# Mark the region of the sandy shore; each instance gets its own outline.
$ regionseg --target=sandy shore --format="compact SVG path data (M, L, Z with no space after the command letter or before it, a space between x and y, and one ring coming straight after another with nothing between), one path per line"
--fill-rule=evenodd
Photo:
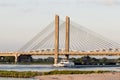
M70 75L72 74L68 75L54 75L40 76L35 77L40 80L120 80L120 72L113 72L115 73L109 72L111 73L105 73L99 74L95 73L93 74L76 74Z

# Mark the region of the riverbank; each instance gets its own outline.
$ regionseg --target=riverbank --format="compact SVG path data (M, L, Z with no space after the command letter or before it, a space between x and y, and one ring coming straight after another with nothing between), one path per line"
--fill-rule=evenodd
M85 74L69 74L65 75L61 74L55 75L48 75L46 76L47 75L39 76L35 77L40 80L120 80L120 72L109 72L107 73L99 73Z
M100 73L107 73L111 71L81 71L75 70L77 71L73 70L75 71L71 70L65 70L61 71L55 70L54 71L44 72L37 72L25 71L21 72L15 71L0 71L0 77L8 77L21 78L31 78L37 76L49 75L53 75L64 74L87 74Z
M40 75L42 74L40 72L36 72L26 71L21 72L15 71L0 71L0 77L6 77L19 78L29 78L34 77Z

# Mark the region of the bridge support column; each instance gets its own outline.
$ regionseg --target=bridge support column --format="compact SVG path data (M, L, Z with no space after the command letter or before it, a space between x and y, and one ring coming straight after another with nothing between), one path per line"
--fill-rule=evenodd
M18 57L19 56L15 55L15 63L19 62L18 61Z
M18 57L21 55L17 53L16 55L15 53L15 63L19 62L18 61Z
M65 46L65 52L69 53L69 43L70 37L69 39L70 35L70 19L67 15L66 18L66 33ZM65 55L67 60L69 59L69 55Z
M55 17L55 49L54 53L55 51L54 58L54 64L57 64L58 63L58 59L59 49L59 16L57 14Z

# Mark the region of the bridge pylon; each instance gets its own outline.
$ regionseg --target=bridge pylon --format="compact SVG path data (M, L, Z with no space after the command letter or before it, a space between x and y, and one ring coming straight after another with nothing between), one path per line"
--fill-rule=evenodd
M59 49L59 16L57 14L55 17L55 49L54 53L55 51L54 58L54 64L57 64L58 63L58 59Z
M59 17L57 14L55 17L55 49L54 53L55 51L54 58L54 64L57 64L58 63L59 49ZM66 34L65 39L65 52L69 52L69 43L70 37L69 39L70 35L70 19L67 15L66 18L66 29L65 33L66 31L65 36ZM65 55L67 60L69 59L69 55L67 54Z
M69 47L70 35L70 19L67 15L66 18L66 30L65 43L65 52L69 52ZM69 55L65 55L67 60L69 59Z

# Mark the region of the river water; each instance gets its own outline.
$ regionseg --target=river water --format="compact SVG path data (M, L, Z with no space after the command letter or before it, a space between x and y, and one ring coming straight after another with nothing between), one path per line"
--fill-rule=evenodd
M8 78L0 77L0 80L38 80L40 79L30 78Z
M37 71L41 72L44 71L45 73L45 71L60 70L82 70L86 71L91 70L102 70L115 71L119 71L120 73L120 66L111 66L113 65L109 66L78 66L70 68L64 67L58 68L54 67L51 65L13 65L1 64L0 66L0 70L16 71ZM0 77L0 80L38 80L34 78L4 78Z

